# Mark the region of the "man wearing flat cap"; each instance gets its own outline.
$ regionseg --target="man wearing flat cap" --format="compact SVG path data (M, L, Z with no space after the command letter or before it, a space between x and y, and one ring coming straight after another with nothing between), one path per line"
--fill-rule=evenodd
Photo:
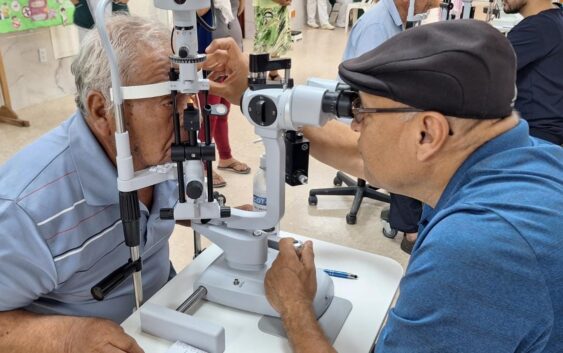
M374 348L375 352L396 353L429 352L505 353L512 352L563 352L563 155L560 147L529 136L528 124L512 110L516 69L515 55L507 39L486 23L472 20L458 20L421 26L397 35L374 50L339 65L340 78L359 91L361 100L355 107L352 128L361 134L354 148L349 146L350 156L358 165L358 173L375 185L425 202L420 231L407 270L400 287L400 295ZM299 254L294 249L290 238L280 242L280 252L264 280L270 304L280 312L293 350L300 353L335 352L316 322L311 305L316 288L312 242L308 242ZM218 53L206 66L227 76L226 84L213 84L214 91L237 102L244 90L246 59L230 41L213 43L207 51Z

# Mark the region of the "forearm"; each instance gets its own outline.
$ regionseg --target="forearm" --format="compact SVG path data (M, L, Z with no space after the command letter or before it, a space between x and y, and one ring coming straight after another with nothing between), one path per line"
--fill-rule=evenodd
M282 316L283 323L294 353L336 353L336 351L327 340L316 319L313 311L310 305L296 304L287 310Z
M355 177L364 178L364 172L363 161L357 146L357 141L360 135L353 131L347 126L336 121L330 121L323 128L311 127L304 127L303 132L305 137L310 140L310 154L319 161L351 175Z
M68 328L70 317L49 315L41 315L32 313L22 310L14 310L16 311L0 312L0 352L21 353L27 353L31 352L38 353L65 353L65 338L68 333Z

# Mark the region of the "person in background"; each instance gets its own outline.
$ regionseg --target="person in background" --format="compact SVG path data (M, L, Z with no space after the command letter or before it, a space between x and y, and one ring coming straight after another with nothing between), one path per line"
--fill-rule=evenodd
M198 10L198 14L210 25L215 18L215 31L210 32L198 24L198 52L203 53L213 39L224 38L228 37L233 38L242 51L242 32L238 17L244 10L244 0L214 0L214 14L212 14L209 8ZM229 101L218 96L207 94L207 104L213 105L218 104L224 104L228 110L227 115L223 116L210 115L210 127L211 135L215 142L219 154L218 169L229 171L240 174L247 174L251 172L251 168L246 164L238 160L233 157L229 141L228 114L230 111L230 105ZM213 184L215 188L225 187L227 183L221 175L213 170ZM205 138L205 130L202 122L199 134L199 139L203 141ZM198 93L199 99L202 105L206 98L203 93Z
M289 6L293 0L253 0L253 4L256 28L254 42L254 52L259 53L269 53L272 58L276 58L282 56L291 48L292 42L290 24L290 19ZM277 70L269 71L269 76L270 80L280 80L281 78Z
M329 30L333 30L335 27L330 24L329 21L327 4L327 0L306 0L307 4L307 26L314 28L320 28ZM316 20L317 15L319 20L320 27Z
M387 40L402 32L407 20L409 0L381 0L363 15L351 30L343 56L343 61L358 57L366 52L376 48ZM351 169L347 148L342 145L346 142L353 146L358 135L344 124L334 121L322 128L304 127L304 134L311 142L311 155L320 161L348 173ZM401 249L410 254L415 243L418 232L418 224L422 211L422 205L420 201L401 195L391 193L391 203L389 209L385 209L381 214L381 218L388 222L392 229L400 231L404 233L401 243ZM440 0L415 0L415 14L423 13L439 6Z
M517 96L515 107L528 122L531 135L549 141L558 145L563 145L563 10L561 4L553 3L549 0L503 0L504 13L520 13L524 18L507 35L516 53L517 61Z
M100 0L70 0L75 5L75 9L73 17L73 21L79 30L80 43L88 31L94 27L95 23L93 14ZM129 13L129 9L127 4L129 0L118 0L111 3L111 12L114 13L118 12Z
M353 2L353 0L336 0L336 3L340 4L340 6L339 10L335 24L336 27L343 28L346 26L346 22L350 20L346 17L347 10L347 6Z

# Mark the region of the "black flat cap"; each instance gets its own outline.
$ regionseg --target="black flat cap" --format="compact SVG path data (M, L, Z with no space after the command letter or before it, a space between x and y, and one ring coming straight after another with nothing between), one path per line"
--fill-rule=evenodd
M391 38L375 49L359 57L343 62L339 67L339 76L352 87L367 93L388 98L419 109L436 111L455 117L482 119L501 118L510 115L515 94L516 60L514 52L508 40L497 30L485 22L470 19L438 22L407 30Z

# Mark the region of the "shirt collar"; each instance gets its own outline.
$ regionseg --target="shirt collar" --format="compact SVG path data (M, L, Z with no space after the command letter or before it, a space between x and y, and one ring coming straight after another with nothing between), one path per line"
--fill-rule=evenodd
M400 27L403 28L403 23L397 8L393 0L381 0L392 18L395 24Z
M71 119L69 130L69 141L70 151L79 177L82 190L86 202L90 205L97 206L114 204L118 204L117 173L116 168L110 160L101 146L87 125L81 113L77 111Z
M426 226L437 212L446 206L453 195L462 187L462 183L469 169L479 162L493 155L504 151L523 146L529 146L531 142L530 140L528 124L525 120L520 119L519 123L513 128L487 142L471 154L458 169L448 183L435 208L432 208L425 204L422 213L419 232Z

